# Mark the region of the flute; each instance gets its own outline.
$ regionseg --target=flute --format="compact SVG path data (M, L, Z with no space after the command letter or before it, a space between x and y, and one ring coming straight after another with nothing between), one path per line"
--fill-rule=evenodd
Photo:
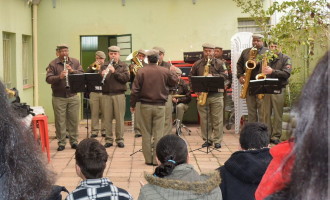
M102 80L102 85L104 85L104 80L105 82L106 77L108 74L110 70L109 67L113 64L114 60L115 59L112 59L107 67L107 68Z

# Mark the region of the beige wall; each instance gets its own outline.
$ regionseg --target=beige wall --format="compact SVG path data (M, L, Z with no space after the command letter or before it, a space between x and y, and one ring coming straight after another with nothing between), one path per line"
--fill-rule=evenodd
M22 35L32 36L32 25L31 18L32 14L31 7L28 6L25 1L21 0L0 0L0 62L0 80L3 80L3 76L4 72L3 67L3 32L7 32L15 35L14 40L14 44L13 48L15 49L13 56L14 56L14 60L12 63L13 72L16 72L15 80L13 80L14 86L18 89L20 93L21 101L33 106L33 88L23 89L22 66Z
M149 49L156 45L164 47L166 51L165 59L178 60L183 60L183 52L188 51L197 51L201 50L201 44L205 42L209 42L221 45L226 49L230 49L230 38L237 30L237 17L244 17L236 6L232 0L197 0L195 5L191 0L126 0L126 5L122 7L121 0L56 0L56 8L53 8L52 1L48 1L42 0L38 9L39 64L40 98L40 104L44 106L51 122L53 119L53 113L51 105L51 88L45 81L45 68L55 56L55 46L60 43L67 43L70 47L70 56L80 59L80 35L101 35L132 34L132 39L133 51L140 48Z

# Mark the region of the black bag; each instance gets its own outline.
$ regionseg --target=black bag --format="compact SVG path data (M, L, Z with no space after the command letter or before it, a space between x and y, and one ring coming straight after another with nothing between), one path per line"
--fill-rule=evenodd
M25 103L21 103L20 100L19 93L17 89L15 88L10 89L15 92L14 100L11 101L11 105L14 111L17 115L20 118L24 118L30 114L32 114L34 117L33 109L29 108L31 107Z
M61 193L62 191L68 193L70 192L63 186L54 185L52 188L52 190L49 196L46 200L62 200L62 195Z

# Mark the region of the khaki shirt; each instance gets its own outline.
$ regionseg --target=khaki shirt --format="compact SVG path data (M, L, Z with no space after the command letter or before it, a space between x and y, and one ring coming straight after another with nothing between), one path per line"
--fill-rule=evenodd
M54 97L62 97L67 98L76 95L76 93L71 93L70 88L66 88L66 78L62 79L60 79L60 75L64 69L64 67L63 62L59 59L61 58L57 58L52 61L49 64L47 68L46 81L47 83L51 84L52 92ZM77 59L69 57L68 56L68 60L67 64L71 66L73 70L74 71L69 74L81 74L84 72L80 63Z

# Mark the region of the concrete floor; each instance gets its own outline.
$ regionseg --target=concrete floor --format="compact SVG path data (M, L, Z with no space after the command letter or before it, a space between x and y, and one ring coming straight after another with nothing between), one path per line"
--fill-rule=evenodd
M119 148L115 146L106 149L110 157L108 161L104 176L109 178L115 185L129 191L134 198L137 199L140 191L140 181L146 182L144 179L144 172L152 173L154 171L154 167L145 165L142 152L138 152L132 156L129 155L141 149L142 138L135 138L131 126L125 126L125 131L124 135L125 141L125 148ZM57 141L55 138L55 129L54 124L49 124L50 147L51 153L51 161L49 166L57 175L56 184L64 186L70 191L74 190L81 180L75 173L75 163L74 154L75 150L71 149L68 141L65 151L57 152ZM190 153L190 162L198 172L206 172L214 170L224 163L230 156L234 152L238 150L239 146L238 139L239 135L234 134L234 130L228 130L224 129L225 133L223 138L222 147L219 152L215 150L205 154L206 148L201 149L205 152L199 151L194 151ZM188 126L192 131L190 136L184 130L182 136L187 141L189 145L189 150L200 148L203 143L199 126L193 124ZM82 121L79 127L79 141L87 137L86 121ZM100 136L96 138L104 145L104 138Z

